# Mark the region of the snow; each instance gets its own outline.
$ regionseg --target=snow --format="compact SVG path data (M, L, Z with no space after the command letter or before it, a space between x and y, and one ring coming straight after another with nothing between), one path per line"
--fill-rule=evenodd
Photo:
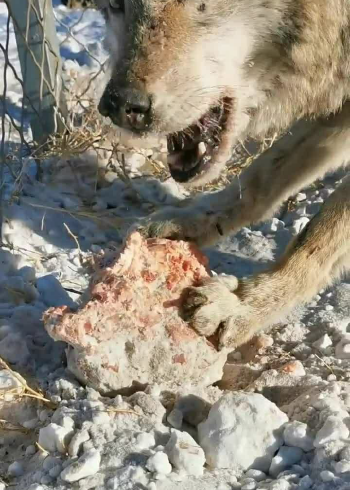
M168 456L170 461L177 470L187 473L189 475L201 476L203 473L203 469L206 459L203 450L187 432L182 432L172 428L170 438L165 448L165 452Z
M97 473L100 467L101 457L100 452L94 449L92 449L85 453L75 462L68 466L61 472L60 477L63 481L68 482L75 482L81 480L85 478L93 475Z
M172 468L169 462L168 455L163 452L157 452L157 453L153 455L147 460L146 467L149 471L159 473L157 474L163 475L167 475L171 473L172 469Z
M199 425L199 441L205 452L208 465L213 468L232 468L237 471L251 469L257 469L265 472L270 466L274 454L280 447L283 441L282 437L284 426L288 421L288 417L275 405L259 394L227 393L220 398L212 407L206 420Z
M68 448L68 453L71 457L75 457L78 455L83 443L87 442L90 438L90 436L87 430L82 430L75 432L75 433L70 442Z
M269 474L276 478L280 473L289 468L293 465L300 462L303 456L303 452L300 448L294 447L282 446L277 453L273 458L269 470Z
M23 475L24 471L23 465L19 462L16 461L9 465L8 469L8 473L10 476L19 477Z
M29 385L43 391L50 403L23 396L23 386L13 374L2 366L0 373L0 420L10 430L2 430L0 443L0 490L8 484L17 490L70 490L76 487L94 490L199 490L298 490L345 490L349 488L350 454L349 426L350 408L350 284L348 278L317 295L310 304L296 309L283 324L273 328L256 342L230 356L230 378L226 383L227 389L257 391L290 419L283 431L284 444L277 454L273 471L252 469L209 468L199 443L197 426L206 422L212 406L224 395L223 386L195 390L184 386L171 393L158 384L133 395L112 393L105 397L88 387L83 386L66 370L65 343L51 341L40 320L48 307L66 304L74 307L86 290L94 263L101 253L119 250L129 224L152 210L184 199L189 194L170 179L161 184L155 177L138 178L151 158L159 164L164 160L163 143L157 141L144 148L126 148L126 166L132 181L122 180L115 167L106 169L106 161L90 150L79 156L43 161L43 182L35 180L35 162L26 156L20 182L15 183L6 170L4 196L11 203L6 207L2 238L5 245L0 252L0 356L28 380ZM295 210L283 208L279 215L263 224L244 229L207 251L213 272L244 276L262 270L281 254L287 242L309 222L315 209L332 193L345 173L339 171L325 177L322 182L302 190L295 198ZM54 7L66 84L70 90L98 72L107 57L102 43L104 27L103 16L92 10L69 10L57 1ZM9 69L7 77L9 111L17 122L21 119L22 96L20 86ZM20 69L12 26L8 56L19 74ZM4 3L0 3L0 43L5 43L7 14ZM102 76L92 88L96 98L103 87ZM31 138L30 128L25 120L24 128L26 140ZM77 40L68 35L64 25L69 27ZM250 433L241 443L248 444L252 429ZM3 90L3 80L0 76L0 94ZM91 208L98 214L91 218Z
M54 423L50 423L49 425L40 429L39 434L39 445L44 449L48 451L53 453L57 451L64 453L66 452L66 447L68 442L68 438L72 436L73 432L72 427L62 427Z
M313 449L313 439L310 433L308 433L308 428L306 424L298 421L294 421L286 424L283 435L285 443L287 446L300 448L306 452Z
M326 334L324 334L324 335L314 342L313 345L316 348L322 350L324 350L331 346L332 346L332 341L330 337Z
M325 470L320 473L320 476L323 482L330 482L334 480L335 476L332 472L328 470Z
M245 474L246 477L251 478L252 478L257 482L265 480L267 477L265 473L259 470L253 469L249 469Z
M350 359L350 334L344 335L337 344L335 348L335 356L340 359Z
M349 435L349 430L347 426L338 416L334 415L328 417L322 427L318 432L315 439L314 444L315 447L321 447L327 444L332 441L336 441L342 439L347 439Z

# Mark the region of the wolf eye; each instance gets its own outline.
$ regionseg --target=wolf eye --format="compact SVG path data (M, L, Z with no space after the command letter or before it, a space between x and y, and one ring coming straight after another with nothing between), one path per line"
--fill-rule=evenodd
M114 11L124 11L124 0L109 0L109 4L111 9Z

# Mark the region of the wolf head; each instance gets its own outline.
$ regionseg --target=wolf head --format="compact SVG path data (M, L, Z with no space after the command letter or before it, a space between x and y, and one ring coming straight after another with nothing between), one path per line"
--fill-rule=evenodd
M244 133L249 122L249 115L268 95L274 75L273 65L283 56L288 35L292 37L292 28L287 21L286 10L293 8L293 2L285 0L99 0L99 6L105 14L107 25L107 43L111 56L111 76L99 105L100 113L111 118L115 124L139 134L155 133L167 135L169 154L168 161L171 173L176 180L201 184L216 177L231 155L233 146Z

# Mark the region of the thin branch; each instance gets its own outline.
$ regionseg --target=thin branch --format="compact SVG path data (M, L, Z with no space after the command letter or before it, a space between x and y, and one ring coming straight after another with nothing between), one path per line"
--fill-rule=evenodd
M2 237L3 215L3 201L4 179L4 170L6 162L5 147L5 139L6 135L5 126L5 106L1 118L1 132L0 155L0 242ZM7 92L7 75L8 61L5 57L5 64L3 72L3 81L4 85L3 92L3 100L5 105L6 96ZM8 52L9 45L10 31L10 16L8 16L6 26L6 52Z

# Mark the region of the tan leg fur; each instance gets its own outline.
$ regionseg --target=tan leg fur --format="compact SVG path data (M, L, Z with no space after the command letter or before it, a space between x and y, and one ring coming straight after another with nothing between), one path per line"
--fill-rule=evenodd
M192 324L203 335L213 335L220 325L220 347L234 348L245 342L259 330L280 320L296 305L310 300L320 289L329 285L344 272L350 269L350 179L348 176L325 204L320 212L291 244L285 255L281 259L271 270L248 279L239 281L232 277L218 276L199 288L193 288L190 292L186 307L189 311L193 311Z

